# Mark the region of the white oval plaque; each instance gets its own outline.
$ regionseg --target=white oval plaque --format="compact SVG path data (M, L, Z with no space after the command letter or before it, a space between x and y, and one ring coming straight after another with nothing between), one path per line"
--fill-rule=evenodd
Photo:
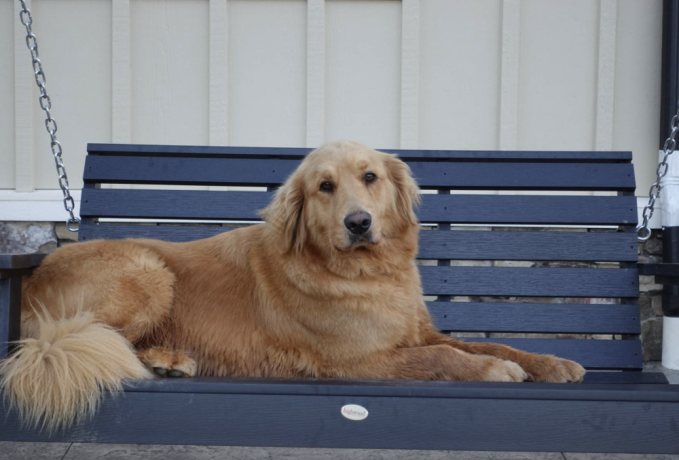
M353 421L359 421L363 420L367 418L369 413L365 408L359 405L352 404L348 404L341 408L341 414L346 418Z

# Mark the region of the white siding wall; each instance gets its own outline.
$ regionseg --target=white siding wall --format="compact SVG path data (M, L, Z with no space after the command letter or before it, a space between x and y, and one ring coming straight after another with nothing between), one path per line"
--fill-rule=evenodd
M649 188L657 160L660 89L662 0L405 0L31 0L34 23L51 96L73 188L80 188L86 142L111 142L285 146L315 146L327 140L347 138L384 148L599 150L633 150L640 196ZM14 0L0 2L0 190L25 192L57 188L46 134Z

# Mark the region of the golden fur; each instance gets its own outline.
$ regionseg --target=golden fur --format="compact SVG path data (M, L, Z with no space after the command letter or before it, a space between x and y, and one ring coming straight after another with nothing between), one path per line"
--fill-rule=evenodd
M21 341L19 350L0 364L1 386L8 398L10 408L16 407L22 420L33 427L45 428L50 433L90 417L95 413L104 391L115 393L121 391L123 379L151 379L151 374L135 356L133 348L127 340L108 325L95 321L92 313L80 311L69 318L47 320L40 314L36 319L39 338L26 338Z
M582 379L585 370L576 363L548 356L531 354L494 344L459 342L435 330L423 301L418 270L414 262L418 240L418 223L413 211L420 193L407 165L395 157L352 142L326 144L309 155L276 194L272 204L262 212L267 224L238 229L207 239L186 243L174 243L152 240L96 241L67 246L55 252L25 281L22 315L22 349L3 365L5 391L32 424L42 420L51 428L64 426L91 413L103 389L118 389L123 378L145 378L138 364L165 376L192 375L268 377L330 377L391 379L576 382ZM345 228L344 217L360 211L372 215L371 229L363 235L354 235ZM137 349L137 358L121 343L112 347L111 326ZM43 303L53 319L41 321L29 304ZM78 322L67 337L54 331L67 328L68 321ZM53 347L60 353L59 361L48 359ZM58 367L68 370L68 378L57 378ZM66 337L88 346L66 346ZM97 324L80 318L92 314ZM81 303L88 312L77 312ZM87 328L99 328L96 335Z

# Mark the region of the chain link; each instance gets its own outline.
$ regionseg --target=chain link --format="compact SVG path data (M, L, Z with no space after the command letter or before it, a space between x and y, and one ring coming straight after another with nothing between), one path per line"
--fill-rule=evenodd
M679 129L679 101L677 105L678 110L671 120L671 131L669 136L665 142L663 147L664 153L663 159L658 165L656 172L656 180L651 186L649 192L649 202L644 208L642 214L642 223L637 229L638 241L645 241L649 239L651 235L651 231L649 228L649 221L653 215L656 200L660 195L662 189L661 180L668 172L668 165L667 161L670 155L675 152L676 142L675 138Z
M67 173L62 158L62 149L56 135L57 131L57 124L55 119L51 115L51 101L46 89L46 79L39 56L37 39L35 35L32 31L32 16L26 5L24 0L17 0L21 3L20 19L26 30L26 44L31 53L32 63L35 79L40 92L39 99L40 108L46 113L45 126L47 131L50 136L51 148L58 176L58 182L62 191L64 208L68 212L69 216L66 222L66 226L70 231L75 232L79 231L80 219L74 215L75 204L70 192Z

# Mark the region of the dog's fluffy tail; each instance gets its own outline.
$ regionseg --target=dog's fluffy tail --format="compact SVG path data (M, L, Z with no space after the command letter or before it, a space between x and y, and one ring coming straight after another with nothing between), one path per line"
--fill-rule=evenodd
M96 321L91 313L80 311L70 318L52 319L48 314L38 315L39 329L38 338L28 338L20 341L18 351L0 363L0 387L10 407L18 410L22 422L35 428L39 427L50 433L63 429L92 417L101 401L105 391L118 392L122 390L122 382L127 379L145 379L153 377L136 357L133 347L123 336L107 325Z

